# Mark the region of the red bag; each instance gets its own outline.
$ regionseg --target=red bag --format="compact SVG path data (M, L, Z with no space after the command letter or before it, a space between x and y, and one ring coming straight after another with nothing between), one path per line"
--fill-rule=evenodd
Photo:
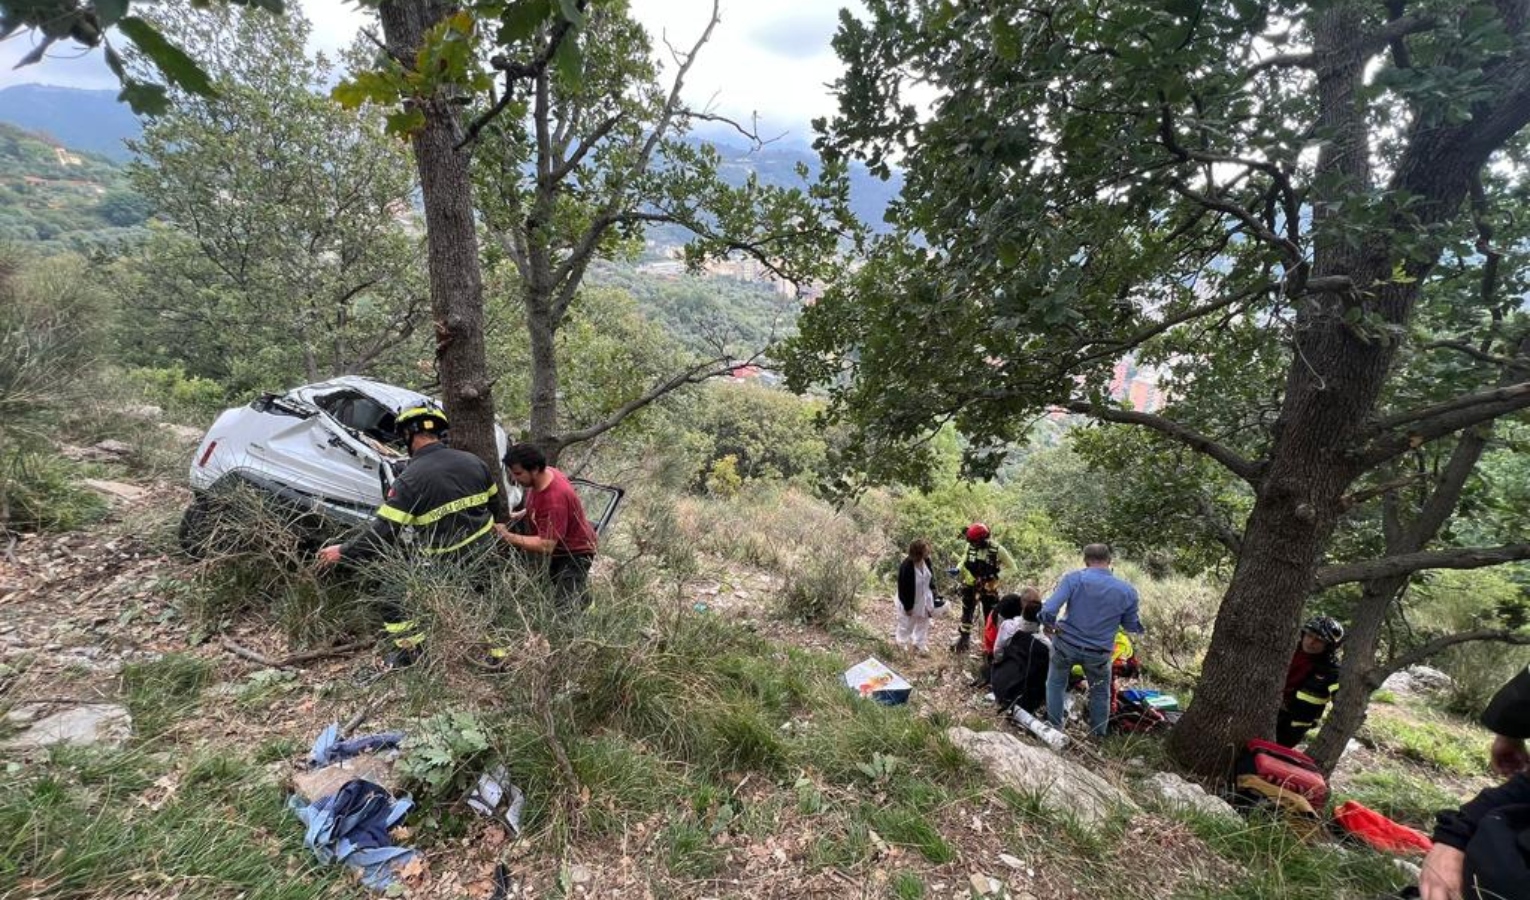
M1433 846L1432 841L1423 833L1395 822L1353 800L1349 800L1337 807L1332 816L1339 826L1376 850L1402 855L1417 853L1427 853Z
M1284 790L1302 796L1317 810L1321 811L1329 800L1329 786L1312 757L1295 750L1266 740L1254 739L1248 741L1237 765L1237 775L1253 775Z
M998 617L996 612L991 612L986 619L983 636L983 651L985 656L991 659L996 641L998 629Z

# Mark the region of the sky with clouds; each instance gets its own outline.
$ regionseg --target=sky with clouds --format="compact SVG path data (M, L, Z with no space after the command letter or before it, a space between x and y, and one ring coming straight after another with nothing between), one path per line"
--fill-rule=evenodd
M720 24L687 78L686 101L694 106L710 105L716 112L741 119L758 113L761 135L788 133L792 138L809 139L807 124L814 117L832 114L835 105L827 87L842 69L830 45L842 3L823 0L774 0L768 3L746 0L722 0ZM82 54L75 50L56 50L42 63L17 70L11 68L31 47L30 36L0 41L0 88L26 82L107 89L116 86L99 53ZM659 47L661 34L678 47L690 45L700 33L711 10L711 0L630 0L634 16L648 28ZM357 29L368 23L368 14L342 0L306 0L303 11L314 23L313 43L319 49L334 50L349 44Z

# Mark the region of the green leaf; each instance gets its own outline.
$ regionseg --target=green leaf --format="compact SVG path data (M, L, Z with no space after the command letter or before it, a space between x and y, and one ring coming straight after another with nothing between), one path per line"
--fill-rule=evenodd
M120 102L127 102L135 114L147 116L161 115L170 109L167 89L163 85L134 81L127 81L116 99Z
M994 51L999 57L1007 62L1012 62L1018 59L1021 51L1021 42L1014 27L1009 22L996 18L991 24Z
M375 71L361 71L349 80L343 81L334 88L331 93L332 98L347 108L356 108L368 102L384 105L391 105L397 102L401 95L401 84L387 73Z
M217 93L205 71L186 53L167 39L158 29L144 19L130 16L122 19L118 25L120 31L154 62L157 67L169 80L193 94L206 97L215 97Z
M576 0L559 0L560 10L563 18L577 27L583 27L585 20L585 15L578 7Z
M582 79L583 65L583 55L577 40L572 33L565 35L558 47L554 57L554 62L559 76L568 86L577 86Z
M501 17L501 24L497 34L497 39L500 44L510 44L531 38L542 23L548 19L552 11L551 0L521 0L508 6Z
M119 54L108 43L104 50L105 60L110 70L121 82L125 82L129 80L122 60Z
M402 136L410 136L424 129L426 123L424 111L417 107L412 107L406 110L392 113L386 117L387 132Z
M108 28L117 23L126 13L130 0L96 0L94 6L99 24L103 29Z

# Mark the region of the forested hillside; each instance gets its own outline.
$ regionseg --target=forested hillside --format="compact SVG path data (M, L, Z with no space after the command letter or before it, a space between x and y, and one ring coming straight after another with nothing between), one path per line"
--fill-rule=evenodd
M124 245L140 238L151 211L149 203L129 187L123 167L103 157L70 149L43 136L0 122L0 241L82 250Z

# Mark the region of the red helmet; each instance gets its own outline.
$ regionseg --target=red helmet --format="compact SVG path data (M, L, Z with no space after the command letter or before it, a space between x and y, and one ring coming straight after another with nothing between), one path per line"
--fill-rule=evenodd
M973 523L966 529L965 536L969 542L976 542L986 540L990 535L990 531L988 527L982 523Z

